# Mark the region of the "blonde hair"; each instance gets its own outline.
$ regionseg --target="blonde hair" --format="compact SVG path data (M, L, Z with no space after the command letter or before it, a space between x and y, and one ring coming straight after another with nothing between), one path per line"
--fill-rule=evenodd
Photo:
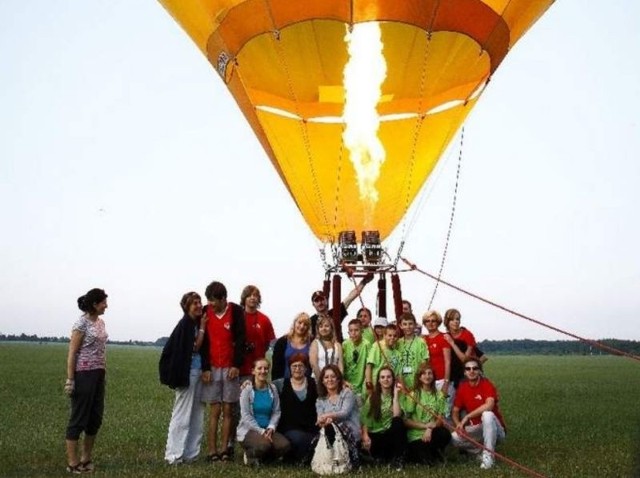
M320 340L327 340L320 337L319 332L320 325L325 322L329 323L331 330L331 335L329 340L333 343L337 342L336 341L336 336L335 327L332 318L327 315L321 315L318 319L316 326L316 337Z
M437 319L438 326L442 325L443 320L441 315L438 311L434 310L431 310L427 312L422 316L422 324L425 325L425 320L430 317L433 316Z
M290 340L295 334L295 325L299 320L303 320L308 326L306 335L304 338L306 342L310 342L311 336L311 321L309 316L306 312L301 312L295 316L288 334L287 335Z

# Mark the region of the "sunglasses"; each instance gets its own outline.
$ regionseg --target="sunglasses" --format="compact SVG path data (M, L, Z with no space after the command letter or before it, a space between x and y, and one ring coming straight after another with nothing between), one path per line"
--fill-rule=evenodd
M430 319L428 320L424 320L423 323L436 323L439 321Z
M470 367L465 367L465 371L476 371L480 370L480 367L476 366L472 366Z

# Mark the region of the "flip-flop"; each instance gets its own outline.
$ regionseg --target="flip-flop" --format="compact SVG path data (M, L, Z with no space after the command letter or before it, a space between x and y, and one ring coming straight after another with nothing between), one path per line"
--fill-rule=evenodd
M74 465L73 466L68 464L66 467L66 471L67 473L76 474L81 474L82 472L80 468L80 464Z
M89 461L82 462L82 460L78 466L81 472L86 473L92 473L95 469L94 465L91 460L87 460Z
M214 453L206 456L205 460L208 462L215 462L220 461L221 458L219 454L215 453Z

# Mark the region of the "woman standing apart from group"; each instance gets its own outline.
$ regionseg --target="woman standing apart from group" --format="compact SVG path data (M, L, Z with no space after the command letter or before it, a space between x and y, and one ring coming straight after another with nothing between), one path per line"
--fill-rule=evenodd
M272 370L272 379L286 378L290 378L290 370L287 365L290 357L297 353L302 353L308 357L311 338L311 321L308 314L303 312L298 314L295 318L288 334L281 336L275 343L272 358L273 367ZM310 376L311 372L307 371Z
M262 460L269 459L275 460L283 456L289 451L290 445L288 439L276 431L281 416L280 401L277 389L273 384L268 382L269 362L263 358L255 361L253 369L253 380L251 386L246 386L242 391L240 397L240 404L241 416L237 431L237 439L245 450L244 462L248 465L258 465Z
M75 474L93 471L92 452L98 431L101 426L103 417L105 390L106 344L108 337L104 322L100 317L107 309L107 294L101 289L93 288L77 300L78 306L83 313L73 325L67 360L67 378L64 388L65 393L71 397L71 413L66 432L67 472ZM84 438L79 459L77 451L80 436L84 431Z
M180 304L184 315L175 327L162 351L159 364L160 382L175 390L175 401L170 422L164 459L170 464L176 464L195 461L199 454L203 431L205 405L200 400L202 384L210 382L209 344L206 329L207 318L203 311L200 295L195 292L187 292L182 298Z

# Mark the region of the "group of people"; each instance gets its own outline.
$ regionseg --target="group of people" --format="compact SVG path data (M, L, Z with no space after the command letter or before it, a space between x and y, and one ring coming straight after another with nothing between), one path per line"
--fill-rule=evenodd
M259 310L262 301L259 289L251 284L242 290L239 305L228 301L225 285L214 280L205 290L206 306L196 292L185 293L180 303L183 314L164 347L159 362L160 382L176 390L164 458L170 464L189 463L199 458L204 431L206 406L210 407L207 429L207 462L233 461L236 440L242 447L244 464L253 465L281 460L293 463L310 463L318 440L325 439L333 444L338 436L346 444L351 467L358 467L361 459L390 463L397 470L407 461L431 465L444 460L445 448L450 444L479 459L482 469L493 467L495 444L505 438L506 427L499 410L497 389L481 372L486 357L478 348L472 333L460 325L460 311L450 308L443 317L435 310L422 315L423 335L408 301L403 301L403 312L394 323L380 317L373 322L370 310L363 306L348 324L348 339L342 341L342 321L348 316L347 308L360 295L370 278L366 277L341 301L339 314L333 314L324 291L315 291L310 298L316 312L311 316L303 312L296 315L288 332L277 340L270 319ZM104 395L104 325L100 316L106 308L106 295L91 295L94 289L78 301L84 313L73 328L67 370L68 378L65 390L72 396L72 413L67 432L68 472L92 471L91 452L101 420ZM85 394L87 370L99 370L91 378L92 391ZM79 457L76 450L80 432L86 433ZM444 321L446 332L439 330Z

